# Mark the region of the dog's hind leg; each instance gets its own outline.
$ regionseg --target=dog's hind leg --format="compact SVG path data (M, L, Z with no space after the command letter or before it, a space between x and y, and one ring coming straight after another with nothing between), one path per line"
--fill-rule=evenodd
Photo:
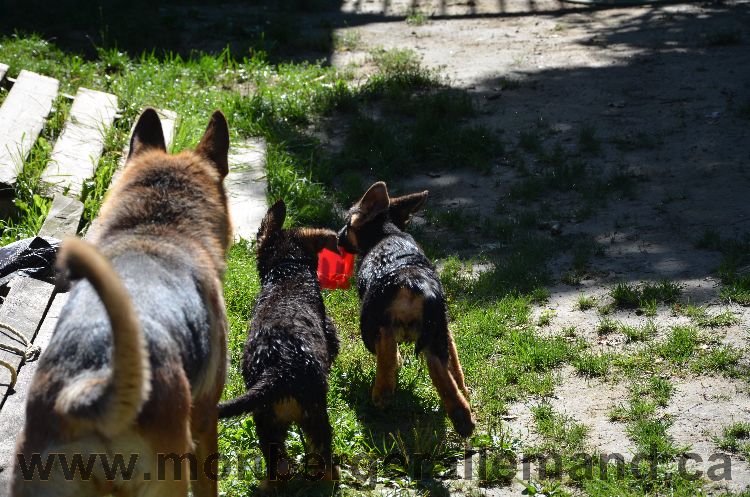
M279 482L288 480L291 476L291 460L286 453L285 444L289 423L278 419L271 409L264 409L255 413L254 418L259 443L266 465L266 482L262 485L266 487L273 486Z
M458 386L452 375L448 365L449 361L441 358L434 354L429 349L425 349L424 354L431 379L444 405L457 433L463 437L468 437L474 430L475 423L468 403L459 390Z
M340 473L339 466L333 461L332 440L332 430L325 402L312 408L302 420L301 426L310 443L310 447L316 458L322 458L325 468L324 479L328 481L335 481L339 479Z
M399 358L398 345L394 335L391 330L381 327L378 340L375 347L377 360L375 383L372 392L372 399L374 404L379 408L383 408L389 405L392 400L397 381L397 373L399 365Z
M449 330L447 335L448 339L449 366L451 374L461 392L463 393L464 397L468 400L470 396L468 389L465 384L464 375L458 355L454 339Z
M215 497L218 493L217 483L218 479L218 448L217 437L218 411L216 399L207 399L207 402L199 402L194 405L191 414L191 428L193 439L195 443L195 453L198 464L198 471L197 480L192 483L192 494L196 497Z

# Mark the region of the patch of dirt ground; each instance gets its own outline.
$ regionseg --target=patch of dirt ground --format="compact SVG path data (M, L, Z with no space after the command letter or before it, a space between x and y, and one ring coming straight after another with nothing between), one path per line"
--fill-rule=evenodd
M549 302L536 311L555 310L548 332L553 334L571 326L597 350L623 351L630 347L618 332L604 337L595 331L602 317L595 310L577 311L576 300L581 293L606 303L614 283L669 280L682 286L681 302L705 306L712 315L730 309L740 320L729 327L706 331L721 342L748 351L749 309L720 302L717 270L722 254L696 249L696 240L709 229L730 238L750 232L750 168L750 3L746 1L638 6L593 10L579 5L544 0L525 2L483 1L424 2L347 0L341 9L352 19L359 15L369 20L337 31L359 41L357 47L332 53L332 64L368 71L368 51L374 47L415 49L427 65L448 75L450 84L472 92L480 115L475 121L497 130L514 154L496 164L490 174L480 175L464 170L429 172L408 178L398 185L404 191L429 188L432 208L460 209L489 218L513 204L508 195L518 178L518 160L533 171L540 166L538 155L519 146L522 133L535 135L543 148L557 147L584 162L591 174L617 173L633 182L633 191L609 194L583 216L577 200L563 192L552 192L535 205L558 225L562 236L591 238L599 249L577 284L554 284ZM718 451L713 439L731 421L748 421L750 403L747 383L723 378L689 376L673 380L677 389L664 413L674 418L668 434L705 458ZM626 400L627 385L583 379L571 369L563 369L552 403L555 409L590 427L589 444L602 452L632 453L633 445L622 424L609 421L608 410ZM526 441L534 441L533 420L527 402L511 405L507 424ZM735 491L750 487L748 463L732 454L732 481L710 486L712 493L724 486ZM670 327L691 322L662 305L653 319L660 339ZM619 310L608 317L631 326L643 325L647 317ZM551 265L557 282L570 267L571 260L560 258ZM584 134L595 137L590 151L583 151ZM428 18L406 21L407 13L422 12ZM481 252L489 240L472 249Z

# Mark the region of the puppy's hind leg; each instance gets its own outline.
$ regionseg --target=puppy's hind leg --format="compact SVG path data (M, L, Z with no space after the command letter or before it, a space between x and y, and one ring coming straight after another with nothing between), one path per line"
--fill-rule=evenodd
M424 354L431 379L444 405L457 433L463 437L469 437L474 430L475 422L468 403L461 393L449 369L447 359L442 359L426 348Z
M301 426L310 443L311 449L315 455L314 457L322 459L325 466L324 480L329 481L335 481L339 480L340 474L340 467L333 461L332 440L332 430L325 402L318 404L308 411L307 415L302 421ZM311 477L318 475L304 475Z
M461 392L463 393L464 397L468 400L470 396L468 389L465 384L464 375L458 355L454 339L449 330L448 333L448 338L449 366L451 374Z
M285 444L289 423L278 419L270 408L257 411L254 416L259 443L266 465L266 479L262 484L263 489L270 489L278 484L291 478L291 462L285 450Z
M385 408L391 403L397 382L397 373L399 365L399 357L398 346L392 331L381 326L378 340L375 346L377 361L377 365L375 383L372 392L372 400L375 405L380 408Z

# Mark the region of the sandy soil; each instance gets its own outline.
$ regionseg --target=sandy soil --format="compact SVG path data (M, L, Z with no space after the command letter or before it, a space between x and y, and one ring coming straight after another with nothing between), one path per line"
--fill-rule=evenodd
M549 303L537 311L555 310L549 332L555 333L571 325L598 349L617 351L629 347L621 335L601 337L595 331L601 317L593 310L581 313L574 304L581 292L606 302L608 290L617 281L657 281L666 277L683 285L683 301L709 306L712 314L729 308L741 318L738 324L714 332L720 341L747 349L750 320L745 307L721 305L715 273L721 255L695 249L695 240L709 227L728 237L750 232L750 203L746 202L750 184L750 119L742 110L750 101L750 2L732 2L591 10L572 4L544 1L405 2L387 1L346 1L341 9L350 15L370 16L374 21L338 30L360 43L360 49L332 53L332 64L367 70L367 50L375 47L416 49L426 64L448 75L452 85L472 91L480 108L480 121L502 131L504 141L515 144L521 131L541 129L545 146L559 141L565 150L575 150L581 128L592 127L601 143L601 152L584 158L591 171L622 171L637 181L637 193L631 198L611 198L590 217L580 221L569 215L572 200L562 193L545 200L559 211L563 234L591 234L603 251L590 263L594 269L577 286L555 285ZM713 440L730 421L748 421L748 385L730 380L710 377L672 379L677 391L663 414L672 416L671 436L706 459L717 450ZM566 368L552 401L553 407L590 427L590 445L599 451L632 454L633 447L622 424L609 421L608 411L627 399L627 385L585 380ZM404 190L430 188L433 206L470 209L482 216L492 216L498 203L504 202L516 173L512 164L499 162L488 178L461 170L414 176L400 185ZM528 402L511 406L507 424L527 442L534 439ZM733 481L709 485L710 492L726 488L736 491L750 487L750 467L738 456L732 456ZM663 306L654 319L661 333L673 325L689 322ZM645 317L619 311L610 318L632 325L643 324ZM408 24L402 16L415 10L434 17L420 25ZM552 264L557 278L568 267L565 259ZM491 491L494 496L518 490L510 489ZM524 156L533 166L534 157Z

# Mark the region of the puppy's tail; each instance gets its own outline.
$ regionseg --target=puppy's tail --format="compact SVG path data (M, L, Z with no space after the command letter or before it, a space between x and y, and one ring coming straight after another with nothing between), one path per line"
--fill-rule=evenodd
M110 378L105 378L82 375L64 387L58 395L55 407L58 412L67 416L90 421L103 433L114 434L132 423L149 395L151 386L151 372L145 338L131 300L123 283L107 260L93 245L76 238L70 238L63 243L58 258L58 267L69 272L72 278L87 278L101 299L110 320L113 337L112 366Z
M250 413L269 399L271 395L271 390L272 382L269 374L263 374L258 382L248 389L246 393L239 397L220 403L218 407L220 419L237 416Z

